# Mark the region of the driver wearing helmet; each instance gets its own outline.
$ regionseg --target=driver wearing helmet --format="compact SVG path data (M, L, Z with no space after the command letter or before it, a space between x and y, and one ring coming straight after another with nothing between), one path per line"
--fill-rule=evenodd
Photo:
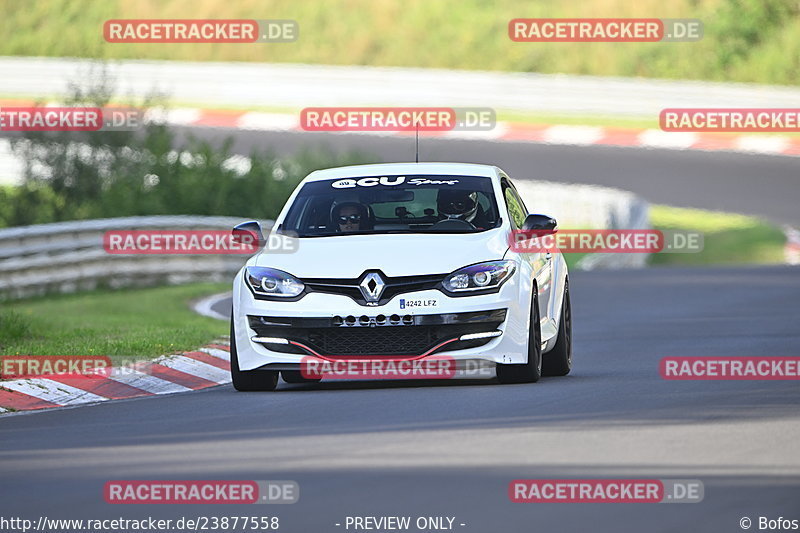
M445 188L439 190L437 198L437 207L440 220L449 220L456 219L468 222L477 228L485 228L487 223L486 217L481 206L479 205L477 192L468 190L450 189Z

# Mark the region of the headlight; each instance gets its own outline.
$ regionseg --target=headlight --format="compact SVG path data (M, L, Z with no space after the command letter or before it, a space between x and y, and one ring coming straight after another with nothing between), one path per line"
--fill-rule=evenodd
M246 267L245 280L254 293L258 295L280 297L288 298L300 295L304 289L304 284L297 278L283 271L275 269L263 267Z
M500 260L471 265L460 269L448 275L443 282L443 288L449 292L458 293L471 292L499 288L505 281L509 279L514 272L516 267L514 261Z

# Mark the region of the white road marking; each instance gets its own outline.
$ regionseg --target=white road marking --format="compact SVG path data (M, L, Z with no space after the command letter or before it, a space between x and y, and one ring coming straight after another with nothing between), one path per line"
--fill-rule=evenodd
M228 371L200 361L183 356L176 356L155 361L160 365L201 378L218 383L229 383L231 379Z
M230 361L230 353L226 351L220 349L210 348L201 348L196 351L203 352L218 358L226 361Z
M153 394L166 394L193 390L179 384L156 377L131 368L125 368L121 369L115 368L109 379L134 387Z
M299 120L296 115L275 113L252 112L248 112L239 117L236 124L236 128L247 130L282 131L299 129Z
M35 397L45 401L60 405L73 405L85 403L104 401L108 400L108 398L48 379L40 378L17 380L2 382L2 387L11 390Z
M679 149L688 149L698 141L698 135L693 132L668 132L652 129L648 129L638 135L638 140L640 145L648 147Z
M605 135L605 131L603 127L584 126L558 125L546 129L543 133L543 141L547 143L556 144L583 145L588 145L596 143Z
M737 149L742 151L763 153L774 154L778 154L783 152L789 148L790 143L788 137L744 135L736 138L735 145Z
M202 110L193 108L178 108L174 109L154 108L146 110L144 118L145 122L151 122L166 123L174 125L190 125L195 123L202 117Z
M230 298L232 295L231 291L228 292L212 295L202 299L194 305L194 311L199 314L205 316L221 320L229 320L230 316L222 314L214 310L213 307L218 302L226 298Z

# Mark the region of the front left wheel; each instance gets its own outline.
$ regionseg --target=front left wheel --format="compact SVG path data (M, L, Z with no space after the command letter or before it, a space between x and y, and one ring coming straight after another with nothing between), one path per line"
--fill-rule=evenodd
M273 391L277 387L278 379L278 371L256 370L243 371L239 369L238 358L233 320L233 316L231 316L230 333L230 366L232 382L234 387L237 391Z

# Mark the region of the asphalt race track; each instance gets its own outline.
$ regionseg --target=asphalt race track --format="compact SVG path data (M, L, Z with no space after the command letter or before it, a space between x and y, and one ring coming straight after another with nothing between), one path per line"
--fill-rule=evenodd
M633 191L652 203L735 212L762 216L780 224L800 225L800 157L796 157L688 150L647 149L604 146L575 146L509 142L489 142L481 140L428 139L420 137L420 161L449 161L498 165L515 180L532 179L602 185ZM274 153L293 153L302 148L326 147L336 152L357 151L385 162L414 161L414 138L383 137L370 135L252 131L194 127L174 129L184 136L190 135L218 144L228 137L234 138L233 151L245 155L269 149Z
M423 134L420 141L420 160L465 162L499 165L515 180L531 179L603 185L633 191L652 203L726 211L762 216L777 223L800 227L800 157L689 150L646 149L625 147L552 145L518 142L488 142L484 140L426 139ZM303 148L326 148L336 152L357 151L380 162L414 161L414 138L349 134L252 131L219 128L175 126L179 146L190 136L220 145L228 136L234 139L232 151L247 156L255 150L290 155ZM18 134L0 132L0 137L14 137Z
M325 383L313 386L281 384L276 393L237 393L229 386L157 398L125 401L0 418L0 463L5 507L13 493L14 508L5 513L30 518L130 518L214 515L278 515L282 532L342 532L346 515L455 516L455 530L470 532L701 531L740 532L739 519L747 515L757 524L758 517L797 517L800 494L799 418L800 391L795 381L682 382L661 380L657 362L666 355L797 355L800 270L790 267L577 272L572 277L575 336L575 370L568 378L546 378L537 384L499 386L493 381L404 383ZM113 479L219 479L294 480L300 483L300 501L293 505L253 506L167 506L107 505L103 500L103 484ZM705 500L691 504L513 504L506 495L509 481L519 478L624 478L699 479L705 484Z
M758 516L798 518L800 495L800 389L795 381L664 381L657 366L663 356L797 356L800 343L800 267L741 267L733 268L572 272L575 367L570 377L543 379L539 384L502 386L490 381L325 383L313 386L281 384L276 393L237 393L228 385L197 392L0 417L1 514L31 518L129 518L227 515L280 516L282 532L343 532L345 516L455 516L455 529L466 532L741 531L738 520L747 515L758 528ZM800 225L800 159L772 156L422 139L422 159L495 163L515 177L602 184L631 190L654 202L762 215L780 223ZM104 482L117 479L187 479L294 480L300 483L300 501L292 506L159 506L109 505L103 501ZM688 504L513 504L507 494L509 481L521 478L621 478L700 479L706 488L703 502ZM386 161L413 159L413 139L191 129L192 135L216 141L233 134L237 154L264 147L283 154L320 141L335 150L358 149ZM226 314L229 300L216 309Z

